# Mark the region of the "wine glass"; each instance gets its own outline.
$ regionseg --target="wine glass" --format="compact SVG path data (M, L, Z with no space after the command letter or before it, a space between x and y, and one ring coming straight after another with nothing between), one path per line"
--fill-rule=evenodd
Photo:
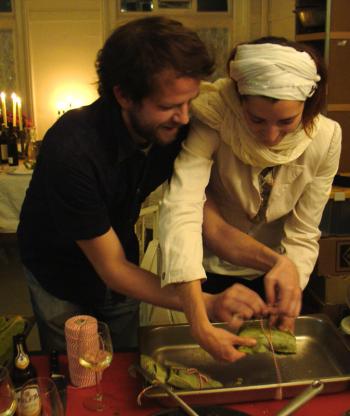
M21 388L20 397L18 405L18 412L19 416L24 416L28 415L35 416L64 416L64 408L55 384L49 377L37 377L28 380Z
M82 325L79 330L78 343L78 347L79 361L80 365L95 372L96 386L96 394L92 397L87 397L83 402L83 404L87 409L95 411L101 411L105 409L116 409L117 403L116 399L109 395L103 394L101 386L102 373L111 363L113 355L113 346L109 329L107 324L101 321L96 321L93 323L86 323Z
M0 416L11 416L15 413L17 406L17 402L15 396L15 391L7 369L8 368L0 366Z

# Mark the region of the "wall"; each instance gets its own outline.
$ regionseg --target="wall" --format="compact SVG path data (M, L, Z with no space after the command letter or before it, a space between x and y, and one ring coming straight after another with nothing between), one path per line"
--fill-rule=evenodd
M69 107L68 101L71 101L71 107L78 106L77 99L82 104L87 104L94 100L97 96L95 83L96 79L94 65L96 53L103 43L103 16L102 11L103 1L87 0L62 0L53 2L44 0L23 0L21 10L28 61L26 66L30 80L34 122L37 127L38 138L42 138L45 132L58 117L58 102Z
M24 110L32 118L40 140L57 117L58 103L67 101L67 97L71 96L72 100L79 99L83 105L89 103L97 97L95 84L96 78L94 64L97 51L103 45L103 41L116 26L128 20L146 14L142 13L124 15L118 12L118 0L13 0L16 8L18 48L17 59L19 63L20 81L19 90L25 98ZM190 13L186 15L170 14L171 17L177 18L200 33L203 37L216 41L215 49L220 47L218 63L218 67L223 68L229 51L238 43L269 34L290 36L291 30L294 34L294 22L290 22L291 1L283 0L283 10L279 0L231 0L229 12L225 14L211 13ZM228 37L223 42L222 36ZM221 76L224 72L217 73Z
M269 0L268 11L269 9L268 24L268 32L270 35L279 36L285 37L289 39L294 40L295 36L295 16L293 12L295 5L295 0Z

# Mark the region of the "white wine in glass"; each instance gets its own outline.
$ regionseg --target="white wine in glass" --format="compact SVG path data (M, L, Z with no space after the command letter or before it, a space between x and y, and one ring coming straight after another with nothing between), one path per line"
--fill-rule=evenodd
M7 369L8 368L0 366L0 416L12 416L15 412L17 407L17 403L15 395L15 391Z
M79 344L79 362L82 367L95 371L96 383L96 394L92 397L86 398L83 403L87 409L95 411L101 411L105 409L111 409L115 410L117 407L117 403L116 399L109 395L103 394L101 386L102 373L111 363L113 356L113 346L109 329L107 324L101 321L98 321L94 324L84 324L80 327L78 340Z

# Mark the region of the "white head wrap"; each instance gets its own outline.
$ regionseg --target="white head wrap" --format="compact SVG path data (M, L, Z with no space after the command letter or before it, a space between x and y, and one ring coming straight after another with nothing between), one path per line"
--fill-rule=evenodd
M265 96L283 100L292 100L305 101L308 97L312 96L317 86L317 82L321 79L317 72L316 64L308 53L298 51L292 47L269 43L263 44L248 44L238 46L235 58L230 63L230 77L237 82L239 93L242 95L254 95Z

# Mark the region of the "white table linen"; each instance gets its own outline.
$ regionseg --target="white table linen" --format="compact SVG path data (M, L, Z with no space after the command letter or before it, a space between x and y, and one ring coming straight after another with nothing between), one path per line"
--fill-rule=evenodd
M27 169L22 165L16 168L7 168L0 173L0 233L15 233L18 225L20 212L25 195L27 189L32 176L32 171Z

